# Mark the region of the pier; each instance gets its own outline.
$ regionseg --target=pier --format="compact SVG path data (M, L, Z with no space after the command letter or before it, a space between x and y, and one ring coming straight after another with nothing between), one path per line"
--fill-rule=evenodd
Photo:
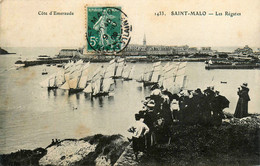
M256 64L240 65L216 65L212 64L214 65L207 65L206 64L205 69L209 70L216 69L260 69L260 64Z

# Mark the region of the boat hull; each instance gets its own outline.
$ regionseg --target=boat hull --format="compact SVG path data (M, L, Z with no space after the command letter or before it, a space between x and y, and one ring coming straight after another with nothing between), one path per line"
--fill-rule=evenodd
M69 94L73 94L78 93L84 90L82 89L69 89Z
M96 97L107 96L109 95L109 92L102 92L95 94L96 95L91 94L92 97Z
M132 80L132 78L123 78L124 81L128 81Z
M151 86L157 84L157 82L143 82L143 86L146 87L147 86Z
M50 89L51 90L58 89L58 87L49 87L47 88L49 92Z
M119 76L113 76L112 79L121 79L123 77Z

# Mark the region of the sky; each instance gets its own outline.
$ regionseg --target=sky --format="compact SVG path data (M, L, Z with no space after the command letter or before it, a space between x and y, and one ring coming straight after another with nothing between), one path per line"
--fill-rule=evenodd
M144 34L146 34L147 45L187 45L197 47L207 46L218 47L231 47L248 45L252 47L260 47L260 0L187 0L168 0L164 1L154 0L133 0L129 1L123 0L102 1L94 0L72 0L68 1L62 0L2 0L0 4L0 47L81 47L87 44L85 37L86 29L85 27L86 21L85 5L92 6L121 6L123 11L128 15L128 18L133 28L131 35L131 44L142 44ZM204 11L208 14L205 16L171 16L171 11ZM50 11L67 12L73 11L74 15L66 16L38 15L40 11L49 13ZM228 17L224 15L225 11L241 13L241 16ZM155 16L155 13L163 10L166 16ZM214 12L223 13L223 16L216 16ZM207 15L212 12L215 15Z

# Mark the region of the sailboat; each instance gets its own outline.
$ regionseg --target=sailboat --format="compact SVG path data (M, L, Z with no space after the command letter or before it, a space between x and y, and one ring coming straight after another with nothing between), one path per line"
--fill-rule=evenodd
M158 62L153 63L153 67L152 70L149 70L144 73L144 77L143 84L144 86L148 86L153 85L158 83L160 77L161 71L161 63L160 61Z
M41 87L46 88L49 90L53 89L57 89L58 88L57 81L57 76L55 72L54 74L53 74L49 77L40 83Z
M160 88L161 86L162 88L164 78L165 78L166 73L166 69L169 67L170 63L168 62L163 66L161 75L158 82Z
M48 82L48 90L55 89L59 88L58 87L57 84L57 80L55 75L54 77L50 78Z
M187 62L177 62L179 63L169 65L165 70L164 77L162 81L162 85L164 89L169 89L167 90L174 94L175 93L177 93L182 89L186 88L187 81L187 77L185 74Z
M125 61L123 58L119 58L116 63L116 67L115 74L113 77L114 79L121 78L122 78L123 71L124 71L125 64L124 60Z
M124 69L124 71L122 75L122 76L125 81L130 80L134 79L133 78L133 77L135 66L132 66L130 69L130 67L126 65Z

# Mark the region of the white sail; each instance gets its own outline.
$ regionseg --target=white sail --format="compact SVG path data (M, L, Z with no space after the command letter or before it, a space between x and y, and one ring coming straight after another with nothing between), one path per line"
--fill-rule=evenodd
M57 87L56 84L56 77L52 77L54 78L49 79L49 82L48 85L49 83L48 87Z
M60 88L60 89L69 90L70 88L68 81L66 81Z
M124 60L125 59L122 58L118 59L117 64L117 69L115 75L117 77L121 77L122 75L122 74L124 67Z
M167 90L171 89L175 80L175 74L176 68L177 68L175 64L173 64L169 65L169 66L165 68L164 79L162 85L163 87L169 89Z
M112 59L109 63L108 68L110 68L105 70L109 70L111 73L114 73L112 74L109 73L110 75L115 76L117 68L117 64L115 60L116 59Z
M185 68L187 64L187 62L181 62L178 67L178 70Z
M86 87L88 78L89 70L90 62L89 62L83 66L81 71L81 75L79 79L78 88L83 89Z
M115 72L115 61L113 60L111 60L108 66L104 72L104 78L109 78L114 76Z
M72 61L68 63L64 66L64 69L67 70L72 66L73 66L74 63Z
M187 62L183 62L179 64L178 69L176 74L175 83L176 86L174 90L178 91L178 92L182 89L184 88L187 76L185 75Z
M124 78L128 78L129 75L131 71L130 67L127 65L124 67L124 70L122 76Z
M143 81L147 82L151 81L151 77L152 77L153 70L149 69L146 68L143 74Z
M100 91L105 92L109 92L109 90L111 86L114 82L112 78L114 76L115 66L115 61L111 60L113 61L110 61L109 65L106 69L104 73L103 78L100 79Z
M104 81L101 79L104 79L100 77L100 78L93 82L93 95L95 95L99 93L100 93L100 92L101 88L100 90L101 86L101 81Z
M102 78L100 74L101 72L102 74L103 66L100 67L94 71L92 76L88 76L90 77L89 78L91 77L91 79L87 86L83 91L87 93L93 93L93 95L97 95L95 94L100 93L100 89L101 85L100 83ZM90 69L92 69L91 67Z
M69 88L74 89L78 88L77 87L78 81L78 77L74 77L74 78L69 80L68 82L69 86Z
M79 66L83 64L84 63L82 59L81 59L75 63L75 66Z
M128 78L133 79L134 72L135 68L135 64L133 67L132 65L130 72L128 76Z
M163 66L161 75L159 80L158 83L160 87L163 86L163 82L165 78L165 76L166 70L167 68L170 64L171 63L167 62L166 65Z
M136 81L139 82L143 82L144 80L144 73L142 73L137 79L136 77Z
M105 92L109 92L111 86L114 82L112 78L104 78L102 86L103 86L102 91Z
M44 88L45 88L49 87L49 83L50 81L49 80L54 78L56 75L56 73L53 74L46 79L41 82L40 81L40 86Z
M59 87L64 84L66 80L65 79L64 71L61 70L57 72L56 75L56 83L57 87Z
M68 75L70 76L66 78L66 74L65 77L65 78L68 84L70 89L78 89L78 84L80 80L82 72L82 65L83 61L79 61L77 62L81 62L77 64L79 65L74 65L71 72Z
M164 78L166 79L170 77L173 77L174 73L176 69L176 66L173 64L170 65L166 68L165 69Z
M151 80L151 82L154 82L155 83L159 81L159 77L161 72L161 62L160 61L153 64L153 72Z
M91 83L89 84L88 84L84 90L82 91L86 93L91 93L92 91L92 83Z
M91 70L88 70L92 72L89 72L93 75L89 75L88 79L86 80L89 81L88 85L86 87L83 91L86 93L91 93L93 92L94 93L95 86L96 88L97 86L96 91L99 91L95 93L98 93L100 90L100 83L98 86L98 79L100 82L100 72L102 68L103 67L96 68L98 69L94 68L92 65L89 69ZM96 70L93 71L92 69L96 69Z

